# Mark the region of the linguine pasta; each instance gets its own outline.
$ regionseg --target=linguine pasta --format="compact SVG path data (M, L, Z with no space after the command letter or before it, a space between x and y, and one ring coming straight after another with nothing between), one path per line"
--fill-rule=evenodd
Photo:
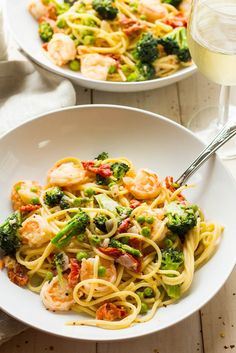
M207 222L200 208L189 203L183 195L184 190L190 186L177 186L170 176L161 181L155 172L145 169L136 172L131 162L126 158L109 158L105 152L93 160L82 162L78 159L69 157L58 161L47 173L47 185L43 186L34 181L26 180L17 182L13 187L11 198L14 211L22 215L22 222L18 231L20 242L16 250L15 256L5 256L4 261L10 279L17 284L27 286L29 290L39 294L45 307L52 311L73 311L86 315L81 320L68 322L67 325L90 325L108 329L122 329L134 324L150 320L159 308L173 303L189 290L196 269L207 261L212 255L224 228L214 222Z
M190 55L186 58L178 54L176 48L164 48L160 41L164 37L178 29L182 29L180 37L186 36L186 29L190 0L179 1L180 5L176 7L171 5L171 1L149 0L90 0L66 1L62 5L53 0L33 0L29 5L29 11L39 23L39 35L44 42L42 46L51 61L58 66L66 65L72 70L81 72L83 76L95 80L131 82L165 77L173 74L181 68L192 64ZM137 50L146 34L154 44L150 45L150 40L146 47L141 49L141 54Z

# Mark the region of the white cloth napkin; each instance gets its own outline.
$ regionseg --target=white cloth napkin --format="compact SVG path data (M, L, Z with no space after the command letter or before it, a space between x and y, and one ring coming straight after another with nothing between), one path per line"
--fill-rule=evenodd
M37 115L53 110L68 106L75 105L76 101L76 96L75 91L70 81L44 70L26 60L18 61L7 61L7 56L2 22L1 9L0 7L0 136L9 130ZM21 332L28 327L8 316L0 310L0 345L15 335Z
M46 71L27 61L2 61L0 64L0 134L1 134L27 120L34 116L56 109L68 106L74 105L76 101L76 97L74 89L71 83L67 80Z

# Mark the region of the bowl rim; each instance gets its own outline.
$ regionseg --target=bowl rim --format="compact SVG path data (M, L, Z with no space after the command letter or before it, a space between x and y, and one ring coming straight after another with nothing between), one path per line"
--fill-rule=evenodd
M133 333L128 337L124 337L120 338L112 337L106 339L94 337L88 338L74 337L60 333L52 332L49 330L43 328L19 318L13 314L8 312L0 303L0 309L8 315L29 326L36 329L49 334L60 337L67 338L79 341L96 342L121 341L142 337L156 333L166 329L170 328L175 325L186 319L197 312L213 298L225 284L234 269L236 262L236 258L234 261L232 258L232 263L230 262L227 267L227 271L225 273L225 280L218 285L213 293L207 295L205 300L197 305L192 311L184 314L180 314L178 319L172 324L167 324L167 325L156 330L155 326L147 332L143 332L141 336L139 333ZM142 109L134 107L120 105L106 104L85 104L83 105L73 106L56 109L48 112L33 116L32 118L18 125L0 136L0 143L6 137L12 133L16 130L20 129L26 125L34 122L48 116L52 116L58 113L63 112L68 112L72 110L89 109L94 109L107 108L121 110L126 110L144 114L154 119L159 119L175 126L189 133L203 145L203 149L205 144L192 132L185 127L170 119L161 115ZM231 180L236 187L236 183L235 179L231 173L224 165L224 164L218 155L216 154L217 161Z

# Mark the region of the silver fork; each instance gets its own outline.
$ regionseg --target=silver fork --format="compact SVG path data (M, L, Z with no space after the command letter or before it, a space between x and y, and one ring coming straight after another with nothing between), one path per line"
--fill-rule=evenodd
M200 154L191 164L185 171L185 172L174 182L180 186L184 184L212 155L230 139L236 134L236 123L232 124L226 124L220 131L213 140Z

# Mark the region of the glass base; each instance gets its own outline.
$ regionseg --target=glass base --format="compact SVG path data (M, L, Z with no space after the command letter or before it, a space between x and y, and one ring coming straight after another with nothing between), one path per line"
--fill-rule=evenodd
M209 144L216 136L222 128L224 126L219 126L218 121L218 117L219 113L218 111L218 107L208 107L199 111L191 118L186 127L196 134L205 144ZM236 136L235 136L218 150L217 152L222 159L236 159ZM236 107L231 105L230 104L229 113L229 119L227 123L233 122L236 123Z

